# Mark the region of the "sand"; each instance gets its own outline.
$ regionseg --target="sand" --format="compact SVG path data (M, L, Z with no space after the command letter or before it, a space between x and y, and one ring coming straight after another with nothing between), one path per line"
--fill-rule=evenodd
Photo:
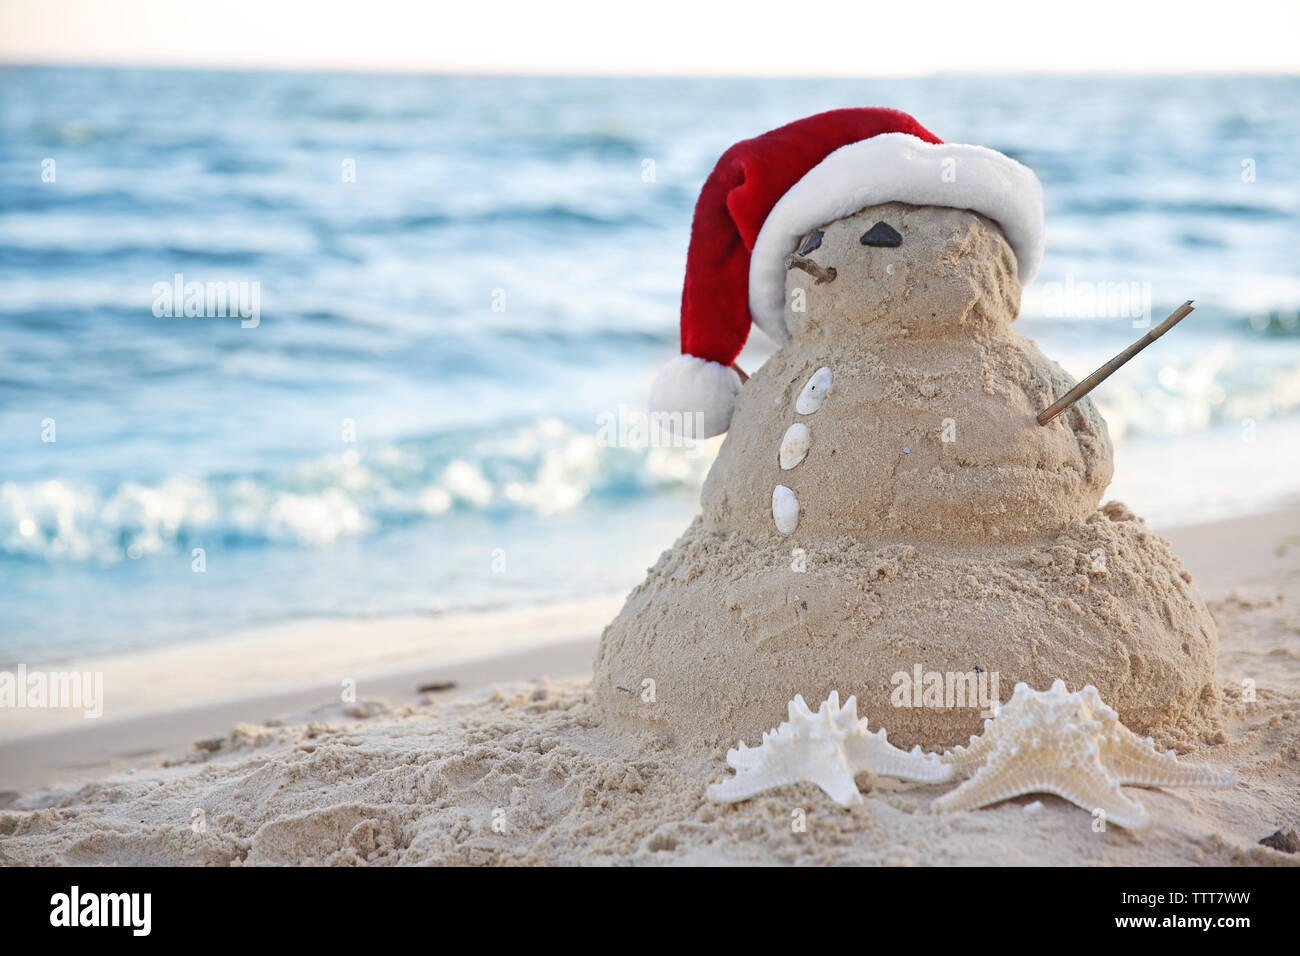
M787 276L787 320L792 336L748 381L737 399L733 422L703 489L701 516L651 570L605 633L593 676L600 710L630 729L656 729L699 749L760 735L796 692L819 702L832 690L857 696L861 711L887 726L896 744L934 748L960 744L982 729L983 704L897 707L898 675L941 674L949 685L997 674L1003 701L1019 680L1043 690L1059 677L1073 690L1092 683L1129 728L1169 746L1215 735L1220 704L1213 680L1217 637L1202 598L1172 550L1121 503L1099 504L1113 473L1112 447L1103 420L1087 397L1044 428L1034 417L1074 382L1013 327L1020 295L1012 251L995 224L974 212L888 203L826 225L812 258L838 275L822 285L795 268ZM778 451L792 423L809 429L808 455L794 468L782 468ZM830 369L832 381L819 410L800 414L797 399L818 369ZM778 527L772 510L775 487L787 488L799 505L794 531ZM858 238L880 220L903 235L896 248L863 248Z
M208 707L222 707L272 696L281 701L279 712L295 709L298 700L338 699L343 681L351 679L362 696L410 682L406 676L424 670L428 680L444 679L460 666L564 644L605 624L623 603L622 595L603 596L494 611L329 620L305 619L252 629L201 642L183 642L152 650L45 662L48 670L105 673L105 718L119 721ZM0 749L10 740L63 730L87 730L87 723L75 709L0 708Z
M1090 815L1052 796L1024 797L972 813L930 817L926 807L944 789L880 782L858 809L842 810L811 785L788 786L739 805L715 806L704 801L704 787L727 774L721 747L703 754L672 746L659 734L612 735L600 725L585 678L521 681L456 702L403 705L363 699L350 712L336 701L278 721L252 720L262 705L244 701L250 719L165 762L141 757L133 769L11 797L0 815L0 861L11 864L544 864L643 865L751 863L1154 865L1295 865L1300 858L1258 844L1259 839L1300 820L1300 510L1167 533L1209 596L1221 643L1217 683L1224 701L1221 737L1191 744L1185 756L1237 771L1241 782L1232 790L1136 791L1155 817L1153 829L1136 835L1117 828L1094 833ZM1254 680L1255 703L1242 700L1245 679ZM534 662L520 677L545 669ZM807 826L795 831L798 810Z
M792 569L789 545L709 532L698 522L663 556L606 633L596 664L596 685L602 710L632 728L655 728L700 749L739 739L754 741L796 693L820 702L833 690L858 696L861 712L887 727L896 745L934 748L962 743L982 728L981 706L895 706L900 673L997 674L1003 701L1018 680L1044 690L1060 675L1075 689L1089 682L1099 687L1126 725L1171 747L1217 731L1217 695L1213 684L1214 626L1189 576L1162 539L1133 517L1115 520L1101 512L1034 548L981 548L977 556L950 548L866 544L847 536L803 546L802 571ZM1092 553L1108 554L1105 569L1094 569Z

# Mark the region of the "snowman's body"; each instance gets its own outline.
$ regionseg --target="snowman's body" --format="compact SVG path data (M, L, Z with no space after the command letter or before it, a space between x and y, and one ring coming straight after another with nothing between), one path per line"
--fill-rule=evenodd
M980 729L987 701L930 703L919 708L899 675L941 674L946 682L996 673L1003 698L1020 679L1041 688L1062 677L1072 688L1092 682L1132 728L1148 731L1187 729L1214 697L1215 630L1201 599L1166 544L1120 508L1096 509L1113 471L1105 424L1087 398L1044 428L1034 416L1072 384L1063 371L1011 328L1021 295L1012 252L995 223L967 210L888 203L830 223L799 247L831 280L792 268L787 277L787 341L745 385L702 497L703 515L651 572L604 634L595 670L598 705L612 718L633 720L699 742L757 738L796 693L819 700L833 690L858 695L861 710L902 744L954 745ZM863 245L859 239L881 221L902 239L896 246Z
M774 484L790 487L799 505L799 530L812 539L849 532L883 542L1027 541L1056 534L1065 523L1092 514L1112 476L1111 449L1104 422L1086 399L1050 427L1040 427L1034 416L1071 384L1063 371L1011 327L1020 295L1012 254L995 225L969 211L890 203L824 226L819 247L807 256L838 271L834 281L818 284L807 273L792 269L788 275L786 320L793 338L746 384L726 442L702 495L705 524L710 530L760 532L771 526L770 504ZM807 426L807 456L794 468L779 467L780 442L793 422ZM810 378L823 368L831 386L816 412L800 415L796 401ZM893 248L862 247L858 239L877 222L887 222L901 234L902 244Z

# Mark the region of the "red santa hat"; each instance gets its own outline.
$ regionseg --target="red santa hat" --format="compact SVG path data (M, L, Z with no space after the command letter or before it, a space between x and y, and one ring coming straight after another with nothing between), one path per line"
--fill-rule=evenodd
M1027 286L1039 267L1043 248L1042 188L1032 170L996 151L979 146L945 143L902 111L871 107L833 110L802 119L734 145L724 153L706 181L695 208L682 300L681 354L661 371L652 387L650 406L655 412L702 413L703 438L726 432L742 381L733 365L748 337L751 321L781 345L790 338L784 321L785 259L802 236L814 229L875 204L892 201L975 210L998 223L1016 255L1020 281Z

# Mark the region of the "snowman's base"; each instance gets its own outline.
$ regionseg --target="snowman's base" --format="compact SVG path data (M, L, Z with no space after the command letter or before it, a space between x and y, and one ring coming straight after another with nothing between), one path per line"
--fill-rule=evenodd
M706 531L698 519L659 561L603 635L593 674L598 709L610 723L662 731L681 743L702 747L751 742L785 718L786 703L798 693L814 706L833 690L858 696L858 711L899 746L950 747L981 731L992 689L1005 702L1018 680L1042 690L1061 677L1071 690L1092 683L1130 729L1172 743L1187 741L1212 729L1219 700L1214 685L1217 634L1202 599L1166 543L1118 506L1109 506L1051 539L1012 547L875 546L852 538L793 550L788 538L751 539Z

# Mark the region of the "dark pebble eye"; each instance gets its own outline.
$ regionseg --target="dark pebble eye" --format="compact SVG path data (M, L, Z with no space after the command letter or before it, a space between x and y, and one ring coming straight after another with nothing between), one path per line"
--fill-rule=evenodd
M897 247L901 245L902 237L898 231L883 221L879 221L860 237L860 243L865 246L878 247Z
M806 255L819 248L821 244L824 233L820 230L816 230L809 235L797 252L800 255Z

